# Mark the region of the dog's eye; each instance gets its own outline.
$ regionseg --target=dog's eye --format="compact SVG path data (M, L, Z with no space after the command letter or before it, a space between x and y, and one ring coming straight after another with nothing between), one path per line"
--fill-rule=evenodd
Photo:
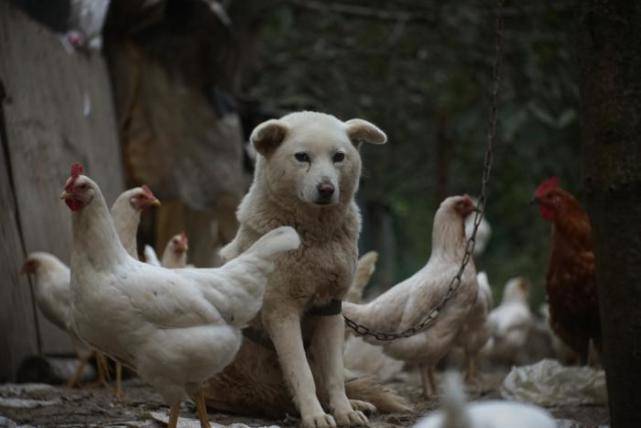
M311 162L310 158L308 154L304 152L295 153L295 159L300 162L307 162L307 163Z
M333 162L335 163L342 162L345 158L345 153L341 152L336 152L333 156Z

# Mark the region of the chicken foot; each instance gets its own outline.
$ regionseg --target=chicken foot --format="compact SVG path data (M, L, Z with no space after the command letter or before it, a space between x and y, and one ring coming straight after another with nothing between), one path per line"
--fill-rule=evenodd
M77 366L73 376L69 379L65 387L72 388L76 387L87 363L88 357L84 357L86 358L79 358L79 362Z

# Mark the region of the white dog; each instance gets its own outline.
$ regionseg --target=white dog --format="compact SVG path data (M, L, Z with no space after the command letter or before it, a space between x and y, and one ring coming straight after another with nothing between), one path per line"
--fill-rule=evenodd
M340 311L340 302L352 283L357 257L357 241L361 225L360 214L354 200L361 172L361 160L358 149L361 143L384 144L387 136L374 125L359 118L344 122L331 115L313 112L299 112L262 123L252 133L251 140L258 154L253 184L238 209L239 230L234 240L220 251L227 261L241 253L266 232L281 225L292 225L302 237L301 249L279 258L275 272L270 276L262 311L245 335L251 340L246 340L234 364L210 382L208 403L218 408L279 414L293 399L305 427L332 427L336 425L362 425L368 422L362 411L372 411L375 407L366 402L348 399L345 387L342 353L344 336L344 323ZM291 395L282 394L283 378ZM274 349L281 367L273 363Z

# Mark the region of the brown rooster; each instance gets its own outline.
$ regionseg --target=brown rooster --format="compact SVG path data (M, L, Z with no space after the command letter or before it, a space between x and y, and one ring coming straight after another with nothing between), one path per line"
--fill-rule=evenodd
M573 195L559 187L559 178L553 177L540 184L535 192L533 202L537 203L542 217L552 223L552 245L546 281L546 289L550 314L550 326L558 336L580 356L583 363L587 363L590 339L600 354L601 350L601 335L597 289L595 275L595 259L591 234L591 225L587 214Z

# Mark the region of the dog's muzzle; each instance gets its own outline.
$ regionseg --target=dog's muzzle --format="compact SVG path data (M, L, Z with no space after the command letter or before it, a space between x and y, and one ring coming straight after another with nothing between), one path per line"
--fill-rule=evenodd
M318 184L317 189L318 196L316 200L317 204L325 205L333 202L333 198L335 191L334 185L328 182L325 182Z

